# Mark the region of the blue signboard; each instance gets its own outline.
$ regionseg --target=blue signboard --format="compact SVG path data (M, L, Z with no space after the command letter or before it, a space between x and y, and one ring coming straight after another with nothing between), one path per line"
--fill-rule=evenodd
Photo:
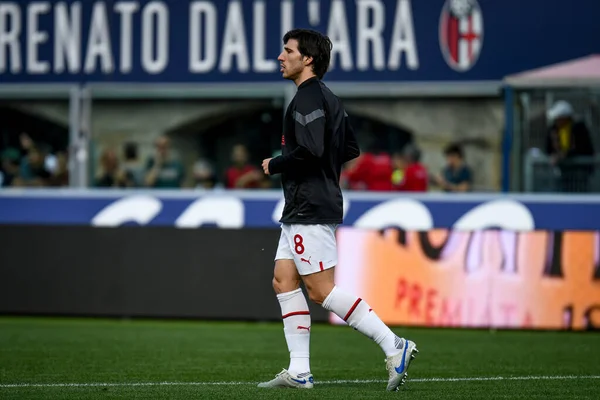
M333 81L454 81L499 80L509 74L579 57L600 51L600 2L591 0L574 0L567 3L556 0L312 0L276 0L78 1L20 1L0 1L0 82L252 82L281 80L277 58L282 46L281 35L292 27L312 28L328 34L333 41L332 68L326 79Z
M80 225L110 227L126 225L149 226L173 226L181 228L196 228L204 226L214 226L224 228L261 227L278 227L283 205L282 193L278 191L268 192L220 191L208 192L182 191L175 192L126 190L122 191L76 190L35 191L5 190L0 193L0 224L57 225ZM358 193L346 193L344 197L345 225L377 229L394 226L409 230L426 230L434 228L452 228L458 230L475 230L491 228L524 231L537 229L556 230L600 230L600 196L525 196L436 194L418 195Z

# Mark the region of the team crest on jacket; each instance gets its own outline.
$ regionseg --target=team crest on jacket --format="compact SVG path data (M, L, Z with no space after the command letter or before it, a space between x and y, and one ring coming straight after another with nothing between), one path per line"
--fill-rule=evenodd
M450 67L459 72L465 72L472 68L476 63L482 50L484 31L482 12L477 0L446 0L440 17L439 32L440 46L445 60Z

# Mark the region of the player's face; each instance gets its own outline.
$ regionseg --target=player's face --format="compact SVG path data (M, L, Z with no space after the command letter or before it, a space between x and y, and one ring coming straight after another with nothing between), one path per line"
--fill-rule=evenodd
M280 63L280 71L285 79L295 80L302 72L305 67L304 58L300 53L298 49L298 42L294 39L290 39L284 46L283 52L279 55L278 60Z

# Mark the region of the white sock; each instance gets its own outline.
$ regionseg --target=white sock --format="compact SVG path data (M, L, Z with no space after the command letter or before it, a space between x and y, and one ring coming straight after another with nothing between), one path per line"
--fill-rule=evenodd
M290 364L288 370L291 373L296 375L310 371L309 356L310 333L311 321L308 306L306 299L300 288L290 292L282 293L277 295L280 304L284 326L284 332L290 355Z
M377 343L388 357L399 354L404 345L404 340L396 336L381 320L372 310L367 303L360 298L349 294L334 286L333 290L329 294L324 301L322 305L325 309L334 313L344 320L353 328L357 330Z

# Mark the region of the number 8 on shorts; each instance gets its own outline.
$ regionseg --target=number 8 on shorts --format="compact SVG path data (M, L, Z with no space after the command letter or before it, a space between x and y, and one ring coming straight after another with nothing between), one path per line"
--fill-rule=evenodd
M303 243L303 238L300 234L296 234L295 236L294 234L294 240L295 248L294 246L295 251L298 255L302 255L304 253L305 249Z

